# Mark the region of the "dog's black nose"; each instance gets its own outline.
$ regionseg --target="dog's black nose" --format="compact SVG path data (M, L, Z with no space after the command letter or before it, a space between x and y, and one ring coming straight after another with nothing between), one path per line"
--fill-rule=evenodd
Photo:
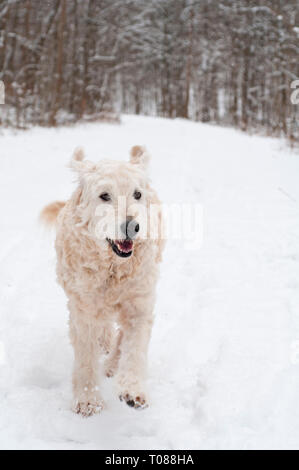
M136 235L139 232L140 228L139 224L134 220L130 219L127 219L126 221L121 224L121 230L124 235L129 239L133 239Z

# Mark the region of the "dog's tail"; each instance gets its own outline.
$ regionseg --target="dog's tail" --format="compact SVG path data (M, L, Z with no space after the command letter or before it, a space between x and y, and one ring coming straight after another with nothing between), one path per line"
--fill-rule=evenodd
M40 221L42 222L49 227L57 225L56 224L57 218L59 213L64 207L66 203L67 202L60 201L56 201L44 207L40 214Z

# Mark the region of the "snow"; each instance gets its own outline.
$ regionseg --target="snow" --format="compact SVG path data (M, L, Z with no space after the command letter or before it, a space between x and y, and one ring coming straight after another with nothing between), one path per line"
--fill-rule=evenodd
M298 448L299 428L298 392L299 382L299 158L282 141L246 135L238 131L179 120L124 116L120 125L94 123L55 130L37 128L24 132L3 131L0 135L0 199L1 221L0 244L0 404L0 447L10 449L207 449ZM163 202L201 203L204 211L204 234L202 247L198 250L185 249L182 241L169 241L165 253L158 290L156 317L149 353L149 387L151 408L138 412L119 402L112 379L103 379L101 386L108 407L100 415L85 419L70 412L72 352L68 337L66 299L55 278L54 234L46 232L37 222L38 213L45 204L53 200L67 198L73 188L73 177L66 165L75 146L83 145L89 158L96 161L102 157L126 159L130 147L136 143L146 144L152 155L151 176Z

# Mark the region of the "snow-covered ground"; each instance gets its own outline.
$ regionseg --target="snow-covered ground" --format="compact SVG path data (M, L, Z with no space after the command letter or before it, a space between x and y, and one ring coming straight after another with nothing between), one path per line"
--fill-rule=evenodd
M121 125L91 124L56 130L39 129L23 132L2 131L0 135L0 384L0 448L110 449L243 448L299 448L299 157L278 140L247 136L237 131L183 121L125 116ZM89 158L97 160L103 157L126 159L130 147L137 143L146 144L152 155L151 174L154 185L165 202L200 202L204 208L204 241L200 250L186 250L182 242L169 242L166 248L158 291L156 318L150 349L149 380L151 408L139 412L124 405L117 398L112 379L103 379L102 388L107 407L101 414L86 420L70 412L72 352L68 337L66 297L55 281L54 234L48 233L38 225L37 216L43 205L53 200L67 198L73 187L73 174L65 167L75 146L83 145Z

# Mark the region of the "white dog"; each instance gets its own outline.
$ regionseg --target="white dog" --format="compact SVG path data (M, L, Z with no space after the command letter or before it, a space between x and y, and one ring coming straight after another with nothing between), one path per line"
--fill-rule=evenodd
M146 171L148 156L144 148L136 146L131 149L131 162L102 161L97 164L84 160L82 149L76 150L70 165L79 174L78 186L68 202L56 202L44 208L41 215L45 222L56 225L57 278L67 295L70 314L70 337L74 349L75 361L73 375L74 409L77 413L88 416L100 411L104 406L99 390L99 354L108 354L105 364L106 375L111 376L116 373L120 399L135 408L143 408L147 406L144 384L148 345L152 328L155 299L155 288L158 276L158 266L163 248L160 202L150 185Z

